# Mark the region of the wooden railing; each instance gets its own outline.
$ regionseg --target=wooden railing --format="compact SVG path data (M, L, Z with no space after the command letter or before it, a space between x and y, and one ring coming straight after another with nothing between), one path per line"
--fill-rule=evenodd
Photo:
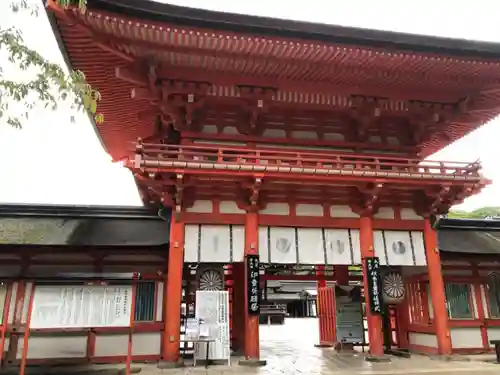
M138 143L135 158L132 168L139 168L168 171L189 170L210 170L261 173L292 173L322 175L344 175L387 178L407 178L473 181L481 179L480 171L481 165L477 161L472 163L431 161L393 156L381 156L345 153L305 152L283 151L229 147L186 145L173 145Z

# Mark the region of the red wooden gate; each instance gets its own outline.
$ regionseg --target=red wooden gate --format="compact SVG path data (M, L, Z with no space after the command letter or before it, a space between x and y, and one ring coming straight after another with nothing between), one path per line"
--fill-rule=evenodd
M335 292L333 287L318 287L317 301L319 322L319 330L320 346L333 346L336 341L336 313Z

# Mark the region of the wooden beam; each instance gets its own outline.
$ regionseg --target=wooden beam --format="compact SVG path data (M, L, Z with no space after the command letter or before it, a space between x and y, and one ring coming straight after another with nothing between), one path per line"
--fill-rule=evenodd
M332 94L348 96L353 95L363 95L381 97L389 97L394 100L419 100L442 102L446 103L453 102L456 98L456 94L451 92L445 93L432 90L406 89L391 89L386 86L382 87L375 87L368 85L357 86L306 81L300 81L280 78L228 73L211 72L201 68L186 68L170 66L164 66L158 70L158 78L163 79L173 79L199 81L206 81L208 76L212 84L224 86L244 85L266 87L273 87L281 91L312 93Z
M328 147L349 149L356 148L371 149L375 150L401 152L401 154L393 156L396 158L402 156L412 156L417 154L418 150L415 146L400 146L386 145L375 143L367 143L336 141L307 140L307 146L302 139L280 138L274 138L245 135L240 135L236 138L231 134L215 134L191 132L182 130L181 135L183 139L210 140L216 141L241 142L251 142L265 144L276 144L277 148L270 148L266 147L265 151L279 150L278 145L282 144L312 147ZM368 153L362 156L371 157ZM335 153L342 153L342 151L335 151ZM308 152L314 152L314 150L308 150ZM229 148L232 146L225 146L224 147ZM322 149L318 152L324 152ZM391 155L386 156L391 158Z
M119 79L132 84L133 85L144 88L148 87L148 83L146 75L142 73L139 69L135 69L123 67L115 67L115 76Z
M373 68L356 65L355 66L337 62L326 61L318 62L308 61L307 59L299 60L291 59L285 56L259 56L252 53L243 53L212 49L204 47L194 47L175 44L169 44L153 42L146 40L135 40L128 38L96 35L95 39L97 43L109 46L117 46L121 45L144 49L155 52L159 52L163 53L168 52L174 54L233 60L248 60L257 66L273 65L284 66L292 66L294 70L304 70L320 72L327 74L334 72L339 72L343 75L355 76L373 72ZM413 78L414 82L418 82L428 79L427 74L418 72L400 72L393 69L377 67L377 75L390 76L392 81L403 80L408 81L408 77ZM464 82L471 83L485 81L481 78L471 77L463 77ZM421 92L424 96L419 98L427 98L431 95L436 95L435 90L426 90ZM256 86L269 87L277 87L267 80L267 84ZM447 74L435 74L443 81L447 78ZM449 75L450 82L456 82L456 75ZM253 86L253 83L239 83L242 85ZM419 99L418 96L412 99ZM161 77L161 73L157 76Z

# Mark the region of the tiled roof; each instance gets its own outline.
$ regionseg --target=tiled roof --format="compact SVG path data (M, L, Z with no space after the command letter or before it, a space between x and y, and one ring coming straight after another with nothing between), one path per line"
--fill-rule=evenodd
M18 245L57 245L80 246L158 246L167 245L169 241L169 222L162 219L148 211L139 209L54 206L0 206L0 244Z
M500 231L463 230L456 229L450 230L443 229L438 231L438 241L440 251L444 252L469 254L500 255Z

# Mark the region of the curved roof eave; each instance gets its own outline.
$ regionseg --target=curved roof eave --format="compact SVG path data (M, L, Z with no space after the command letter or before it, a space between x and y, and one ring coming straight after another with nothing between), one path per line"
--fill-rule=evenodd
M65 63L68 69L73 69L72 65L65 46L61 36L55 15L48 11L44 5L44 10L48 18L54 36ZM87 115L92 126L95 134L101 146L105 152L109 153L102 138L95 122L95 120L91 114L87 112ZM45 6L45 0L44 3Z
M88 9L101 10L134 18L211 29L287 38L292 38L324 42L403 50L456 56L482 58L500 58L500 43L447 38L350 27L297 21L265 17L244 15L178 6L147 0L88 0Z
M434 224L434 228L438 230L464 230L487 231L500 231L500 220L490 219L472 219L452 218L442 217L437 219Z

